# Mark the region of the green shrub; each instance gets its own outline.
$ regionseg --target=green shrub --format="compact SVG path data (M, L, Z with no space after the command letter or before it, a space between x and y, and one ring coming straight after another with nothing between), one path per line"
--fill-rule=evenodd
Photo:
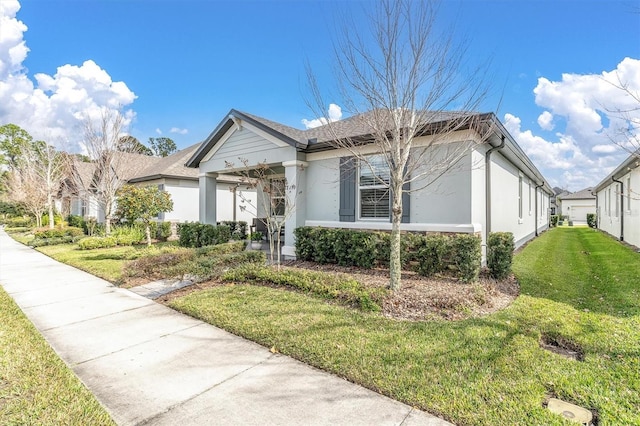
M64 218L59 214L55 214L54 212L54 225L57 226L62 226L64 221ZM42 217L42 222L40 223L45 224L45 225L49 223L49 215L45 213Z
M67 222L70 227L75 227L84 229L85 227L85 221L83 217L79 215L68 215L66 219Z
M489 234L487 241L487 266L492 276L497 279L504 279L510 274L514 248L515 247L513 234L509 232L495 232Z
M472 282L477 280L480 272L482 255L481 252L481 238L472 234L458 234L452 237L451 245L453 262L456 266L458 278L464 282Z
M157 229L156 236L158 240L163 241L167 241L168 239L171 235L171 223L169 222L161 222L157 224Z
M352 278L345 275L336 275L319 272L289 269L278 271L269 267L254 265L244 265L228 271L223 275L223 279L229 281L266 283L291 287L331 299L335 299L352 306L356 306L363 310L372 311L379 311L381 302L387 290L381 288L369 289Z
M231 239L231 232L229 227L223 225L217 226L206 224L196 223L183 223L178 225L179 244L184 247L191 247L195 248L210 245L225 243Z
M64 237L40 238L35 238L28 243L28 245L35 248L36 247L56 245L74 243L80 241L84 236L75 236L77 237L69 236L62 236Z
M245 249L245 241L232 241L232 242L224 243L216 245L208 246L201 247L196 249L196 256L214 256L227 254L241 252Z
M217 224L220 225L229 227L231 234L231 238L235 240L243 240L247 238L247 221L223 221Z
M446 266L446 261L452 249L451 238L445 235L428 235L423 238L423 245L418 251L418 257L416 270L420 275L427 276L431 276L444 270Z
M54 238L60 238L68 236L73 237L77 237L84 236L84 230L81 228L72 227L64 227L51 229L47 228L39 228L36 230L34 230L34 237L39 239Z
M558 215L551 215L550 217L550 221L551 227L556 227L558 223Z
M1 223L5 225L8 228L25 228L23 227L31 228L34 224L33 219L29 217L11 217L9 218L2 219Z
M137 225L121 225L113 227L111 234L111 237L115 238L117 245L123 246L136 244L146 240L145 230L136 224Z
M597 224L597 215L594 213L588 213L587 216L587 222L588 226L592 228L596 228Z
M81 250L88 250L100 248L105 248L116 247L117 243L116 239L112 237L89 237L79 240L78 244Z
M304 226L306 227L299 227L294 230L295 241L295 247L296 255L297 259L305 261L310 261L314 260L314 248L313 237L315 232L317 228L315 228Z
M147 253L132 261L127 263L124 269L129 277L143 277L151 279L174 277L165 272L178 264L185 262L189 262L195 258L195 251L192 249L176 247L170 250L160 249L162 250L152 249L147 251Z
M313 239L314 253L314 261L323 264L336 262L335 250L334 243L336 239L337 230L329 228L317 228L314 233Z

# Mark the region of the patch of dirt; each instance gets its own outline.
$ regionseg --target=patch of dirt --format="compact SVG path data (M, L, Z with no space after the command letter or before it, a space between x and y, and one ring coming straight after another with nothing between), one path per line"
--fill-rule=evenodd
M388 295L382 303L382 314L387 317L402 320L416 321L440 319L456 320L487 315L505 308L511 304L519 294L519 285L512 275L506 279L498 281L490 277L487 271L482 271L479 282L468 284L449 276L424 277L412 272L402 273L402 285L401 289ZM377 287L387 287L389 282L387 269L364 269L353 267L346 267L330 264L319 264L312 262L291 261L283 263L284 267L305 269L337 274L347 274L366 286ZM163 296L155 301L165 303L194 291L229 284L215 280L189 286Z
M561 336L554 336L547 334L542 334L540 342L540 347L544 349L567 358L582 361L584 360L584 353L581 347L575 343Z

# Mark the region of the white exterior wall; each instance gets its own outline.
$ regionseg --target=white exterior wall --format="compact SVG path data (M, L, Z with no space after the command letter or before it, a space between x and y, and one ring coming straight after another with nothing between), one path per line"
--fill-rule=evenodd
M173 203L173 210L169 212L164 213L163 221L175 221L179 222L198 221L199 217L199 186L197 181L189 180L167 180L164 184L163 189L169 193Z
M306 177L306 203L307 220L324 221L339 221L339 189L340 185L339 158L328 159L308 162L309 166L305 169Z
M538 199L538 230L544 229L547 218L547 209L549 205L549 198L539 189L535 190L536 184L525 175L516 167L504 158L498 151L491 154L491 232L509 232L513 234L517 246L521 245L535 235L536 229L536 204L534 200ZM522 215L520 218L520 177L522 177ZM531 203L528 202L531 194Z
M623 181L624 189L623 205L620 207L620 193L619 195L620 184L613 182L602 188L597 192L598 204L598 228L619 239L621 232L621 215L624 214L624 241L637 247L640 247L640 169L636 168L617 180ZM618 213L616 216L616 199L618 204Z
M229 189L236 186L235 184L223 183L217 183L216 199L217 203L216 213L217 221L230 221L234 220L233 210L234 208L234 196L235 198L236 216L235 221L244 221L251 225L254 217L256 217L257 198L255 189L250 189L245 186L238 187L235 193ZM198 206L196 198L196 222L198 215L197 208Z

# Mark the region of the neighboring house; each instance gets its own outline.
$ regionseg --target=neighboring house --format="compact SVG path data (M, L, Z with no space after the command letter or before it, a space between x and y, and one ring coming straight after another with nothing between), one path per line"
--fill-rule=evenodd
M156 185L170 194L174 207L172 211L161 214L158 220L183 222L199 220L199 193L198 170L186 167L185 164L201 144L198 143L166 157L157 159L149 166L143 170L136 173L134 177L128 180L130 184L142 186ZM217 192L217 221L231 220L246 221L250 224L255 216L250 210L241 208L248 202L242 198L247 198L255 202L255 191L241 184L240 179L233 176L222 176L218 179Z
M232 109L187 162L187 166L200 169L200 222L214 223L217 216L216 187L218 175L242 171L241 158L253 166L266 162L275 173L274 180L286 179L287 185L295 185L297 193L295 209L286 222L283 255L295 256L294 229L301 226L310 226L378 230L391 230L388 190L369 186L371 169L350 166L350 152L336 148L325 126L303 131ZM471 129L457 131L447 143L438 144L435 150L446 150L455 145L472 142L464 157L426 189L405 194L403 198L403 230L423 232L478 233L486 241L487 231L508 231L513 233L518 247L548 227L551 187L495 116L491 113L476 116L493 129L488 137L482 137ZM333 124L342 132L342 137L367 137L369 131L360 115ZM425 135L416 139L414 147L428 142L432 136ZM388 171L382 166L376 169L382 180ZM363 153L373 152L374 145L362 145ZM258 218L271 213L258 210ZM379 193L372 205L372 191Z
M587 224L587 214L596 214L596 199L592 187L589 187L574 193L570 193L558 195L557 197L560 201L560 214L569 218L567 219L575 224Z
M594 188L597 197L598 227L602 230L619 239L640 248L640 151L629 157L608 176Z
M558 187L553 187L554 194L551 196L550 203L550 215L561 215L561 200L562 196L570 194L570 192Z
M74 176L70 176L63 180L58 198L59 203L58 210L64 215L77 215L85 217L100 217L100 210L97 201L91 191L92 182L95 172L95 165L92 163L84 162L76 158L72 160L70 167L70 173ZM104 220L104 215L102 214L102 220Z

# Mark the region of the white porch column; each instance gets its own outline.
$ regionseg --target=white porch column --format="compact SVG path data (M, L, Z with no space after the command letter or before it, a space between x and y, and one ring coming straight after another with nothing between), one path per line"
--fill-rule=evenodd
M282 249L282 254L289 258L295 258L295 242L294 231L297 227L305 225L306 215L306 186L304 169L308 166L307 162L297 160L283 162L282 165L285 169L285 176L287 184L287 189L288 201L294 204L290 207L286 208L292 210L285 222L285 226L284 245Z
M217 173L205 173L199 175L199 222L205 224L216 224L216 210L217 202L216 198L217 182Z

